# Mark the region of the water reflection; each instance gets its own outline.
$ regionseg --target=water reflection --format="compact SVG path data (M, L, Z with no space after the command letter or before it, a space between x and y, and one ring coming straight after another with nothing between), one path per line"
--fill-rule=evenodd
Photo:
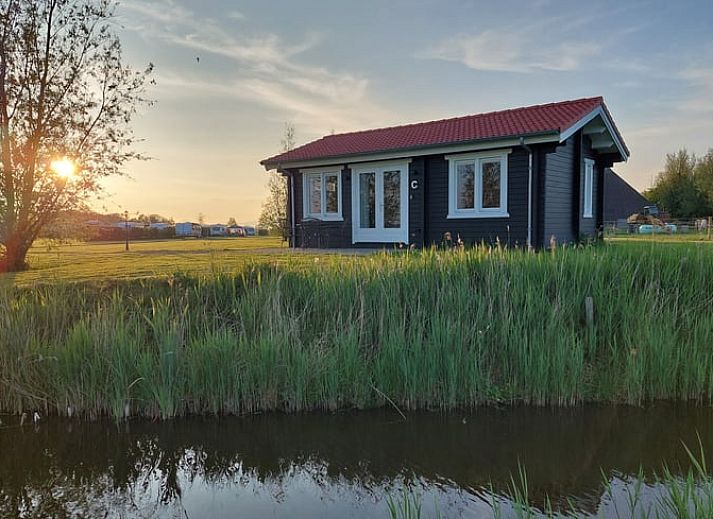
M117 426L111 422L91 423L55 419L34 427L20 427L6 416L0 429L0 517L147 517L385 517L384 495L407 485L418 488L428 509L436 499L449 516L477 517L488 510L487 490L506 495L510 477L522 463L527 469L531 496L542 505L546 495L565 508L569 499L582 512L596 513L603 495L601 471L618 477L637 473L640 466L650 474L665 462L677 471L688 469L688 461L680 442L697 445L697 430L707 451L713 452L713 408L663 404L644 409L627 407L583 407L565 410L514 408L505 410L485 409L466 414L412 413L405 423L386 411L354 414L288 416L275 414L217 420L191 419L160 423L140 421Z

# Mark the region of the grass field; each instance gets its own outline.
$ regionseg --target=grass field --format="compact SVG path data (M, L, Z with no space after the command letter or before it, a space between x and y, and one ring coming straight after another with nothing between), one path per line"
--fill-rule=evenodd
M228 240L139 244L127 256L114 245L75 246L48 253L66 258L56 266L49 255L36 263L37 269L0 286L0 412L40 409L46 412L170 417L193 413L240 413L267 410L294 411L394 405L402 409L449 408L499 402L569 405L584 401L639 402L662 398L713 401L713 248L710 243L612 242L596 246L538 253L492 248L352 256L305 253L274 253L262 245L278 241ZM85 283L68 283L64 280L91 280ZM229 246L254 248L226 251ZM54 281L25 287L37 280Z
M292 251L279 237L254 237L250 238L219 238L131 242L129 252L124 251L124 242L56 244L40 240L29 253L30 270L15 274L0 275L0 285L12 283L23 286L39 283L67 281L74 282L148 278L179 273L191 275L203 275L230 272L241 268L247 263L263 262L293 266L314 264L315 259L332 253L328 250ZM710 245L713 252L713 243L698 235L626 235L608 238L607 243L619 246L629 244L673 245L682 246Z
M129 252L124 251L124 242L56 244L41 240L31 250L29 256L30 270L16 274L0 276L0 283L12 281L20 286L39 282L74 281L88 281L143 278L166 275L181 272L196 274L208 274L217 270L233 270L243 265L246 261L299 262L304 255L284 254L290 251L279 237L252 237L248 238L219 238L131 242Z

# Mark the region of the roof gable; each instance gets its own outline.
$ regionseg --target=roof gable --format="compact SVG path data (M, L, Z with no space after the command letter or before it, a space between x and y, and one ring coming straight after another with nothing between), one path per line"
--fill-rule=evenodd
M391 151L410 150L491 140L502 138L551 134L558 137L577 125L596 111L610 118L602 97L594 97L452 118L413 124L332 135L327 136L284 153L266 159L260 162L268 169L291 163L319 159L347 157ZM616 128L610 120L616 138L622 143L622 154L625 159L628 153Z

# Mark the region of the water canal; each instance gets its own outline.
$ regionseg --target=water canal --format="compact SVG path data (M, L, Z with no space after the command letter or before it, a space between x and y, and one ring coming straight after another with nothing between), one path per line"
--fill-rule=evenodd
M52 418L20 427L18 418L3 415L0 430L0 517L236 518L240 517L307 518L333 517L388 518L386 496L400 497L405 486L422 501L425 518L438 509L443 517L490 517L494 500L507 512L511 497L511 475L517 476L519 466L526 469L530 501L542 507L548 495L556 506L576 516L611 516L617 500L626 500L625 482L643 469L644 476L659 472L665 462L676 474L689 469L689 460L681 442L697 448L699 435L705 451L713 452L713 407L662 403L641 408L624 406L584 406L567 409L516 407L500 409L486 408L460 413L411 413L404 422L398 414L387 410L357 413L289 415L271 414L215 419L194 418L160 422L134 420L121 424ZM641 492L652 499L658 488L646 485ZM603 474L612 486L607 491Z

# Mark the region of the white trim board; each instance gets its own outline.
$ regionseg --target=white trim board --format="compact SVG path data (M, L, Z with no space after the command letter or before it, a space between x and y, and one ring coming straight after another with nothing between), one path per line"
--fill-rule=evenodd
M612 138L621 156L625 163L628 159L629 155L626 150L617 133L614 129L612 124L604 108L600 105L587 115L567 129L561 132L559 142L563 142L573 135L579 130L598 116L600 116Z

